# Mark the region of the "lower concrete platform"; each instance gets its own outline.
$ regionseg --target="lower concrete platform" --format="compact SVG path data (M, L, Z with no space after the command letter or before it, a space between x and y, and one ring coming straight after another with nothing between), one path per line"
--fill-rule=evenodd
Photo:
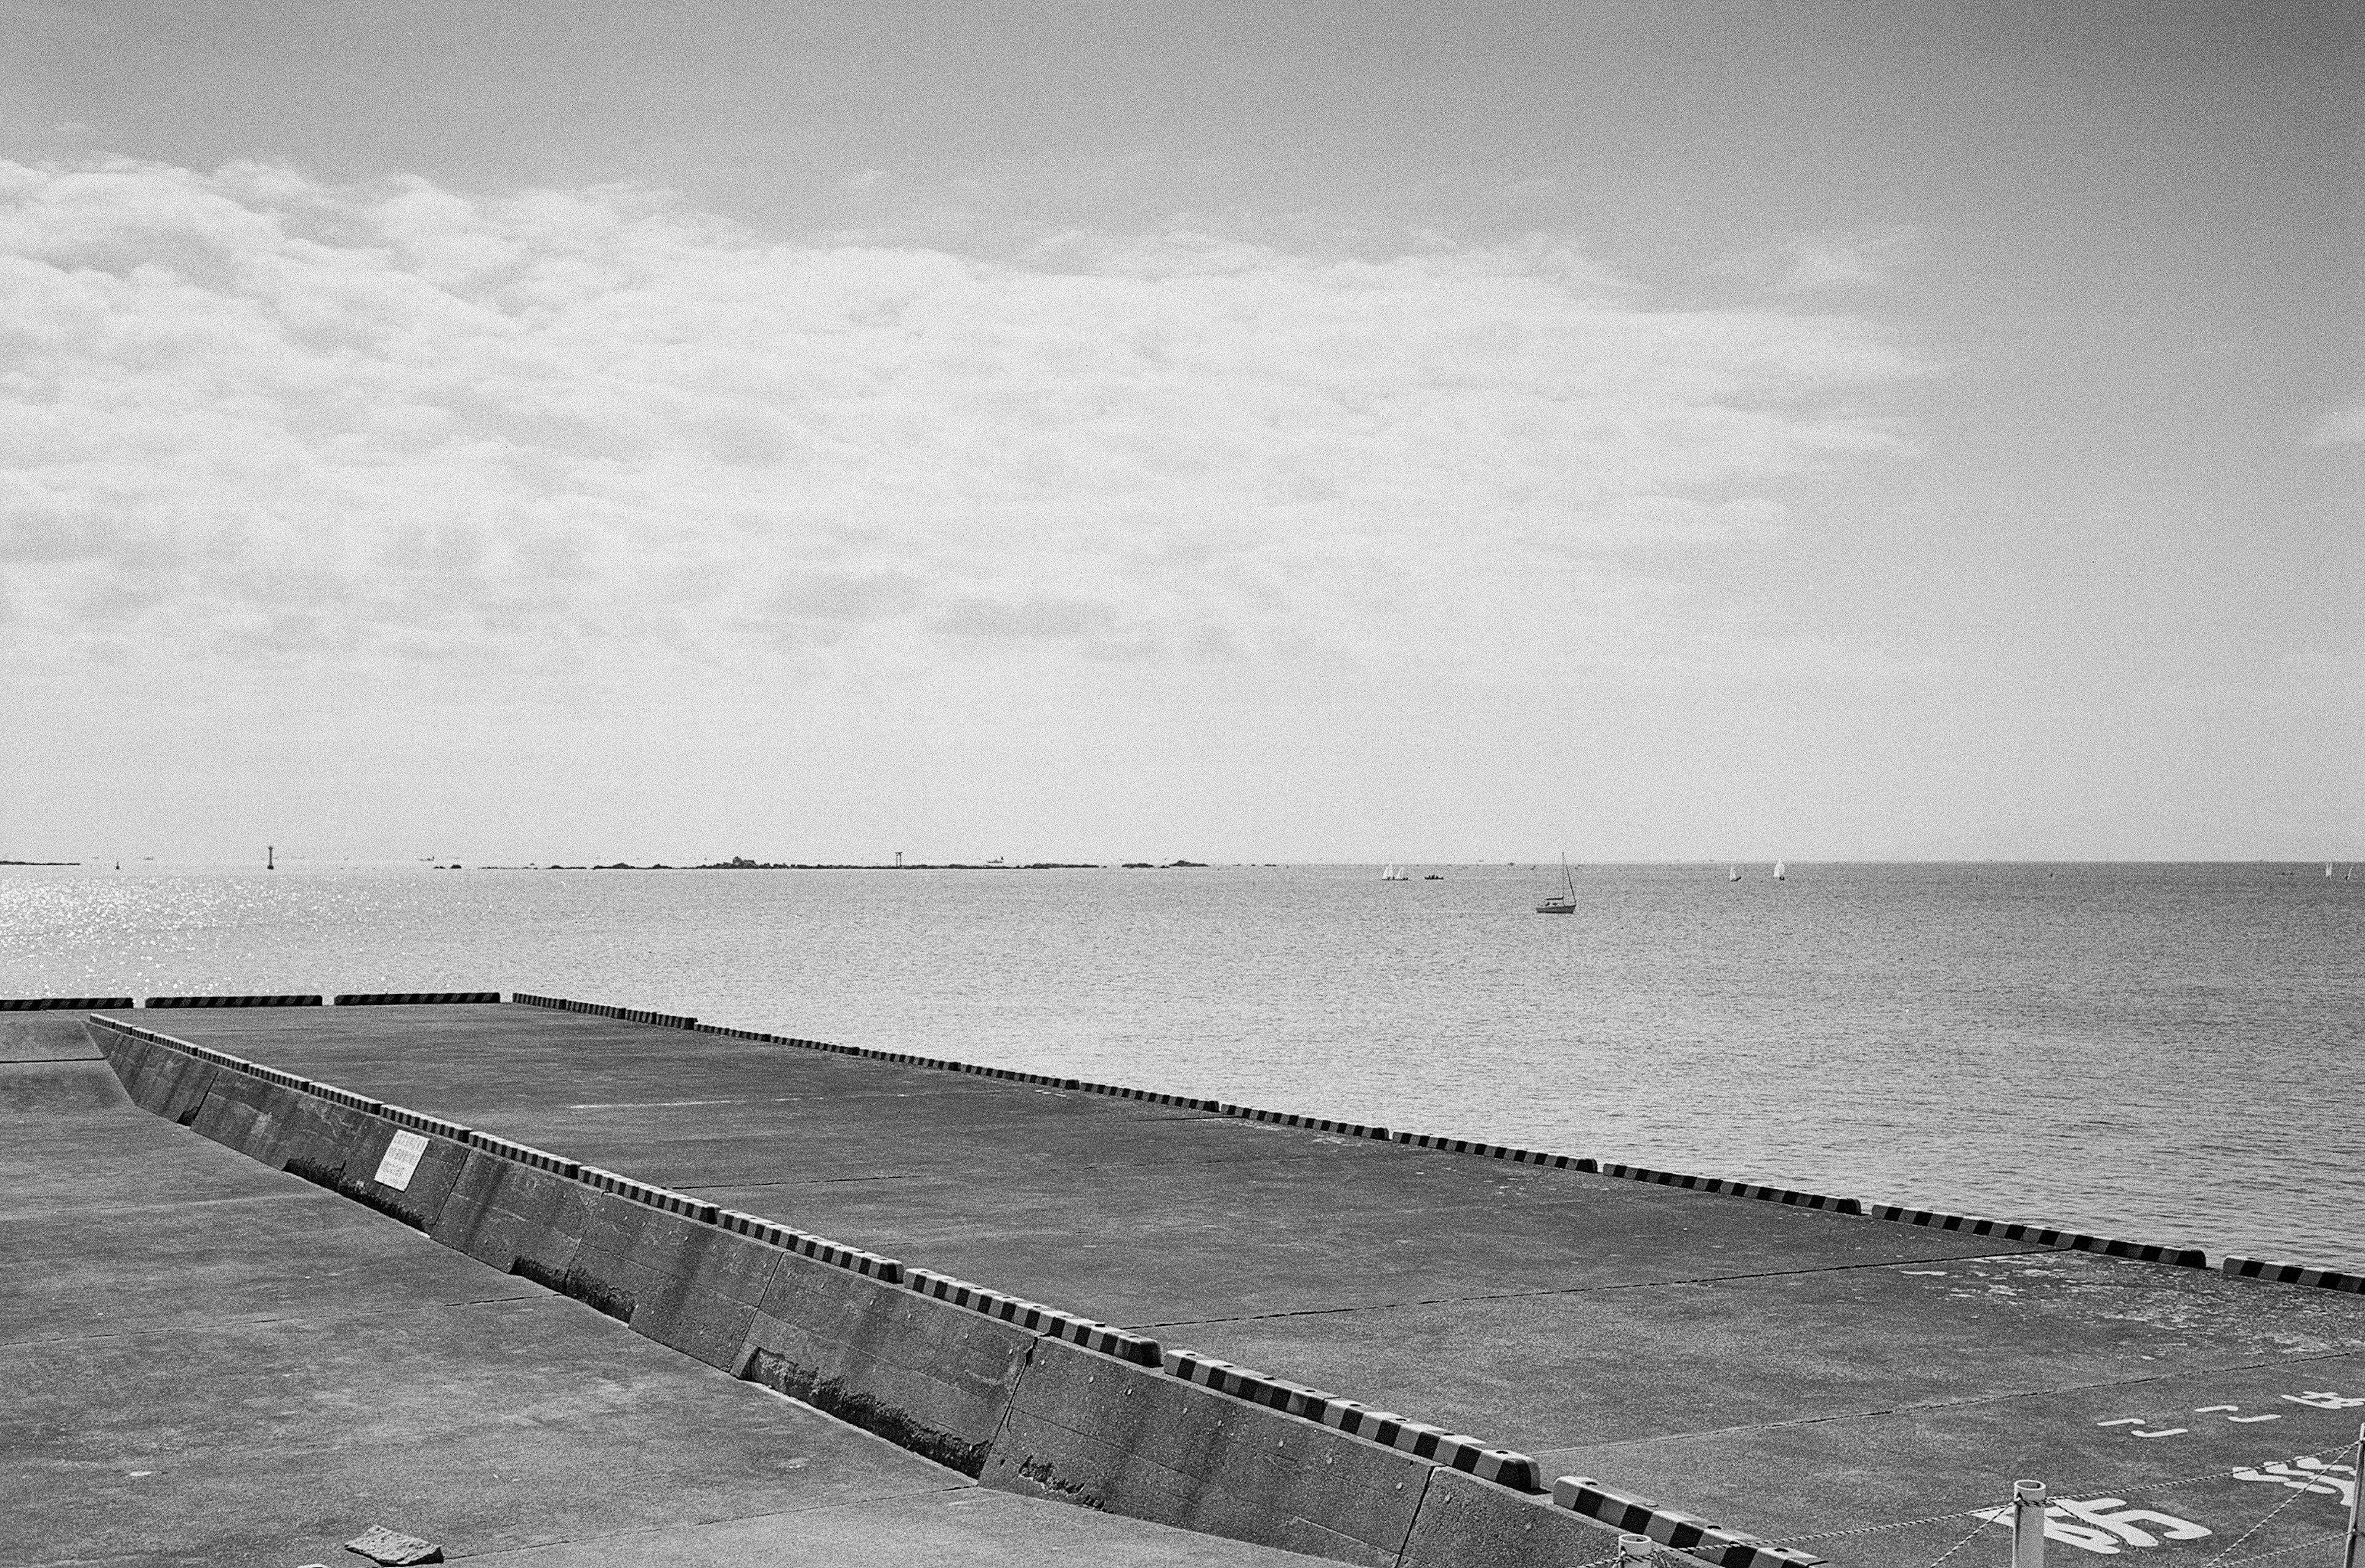
M1967 1534L2004 1532L1976 1517L2032 1475L2089 1509L2056 1521L2067 1551L2306 1558L2337 1538L2348 1475L2301 1464L2336 1462L2365 1414L2365 1300L1848 1216L1258 1125L1163 1107L513 1005L143 1015L152 1026L875 1250L1536 1454L1550 1475L1573 1473L1846 1562L1919 1568Z
M341 1544L375 1522L439 1541L451 1560L522 1564L960 1563L1280 1568L1303 1557L993 1491L801 1405L667 1350L575 1302L480 1265L386 1217L136 1110L104 1061L51 1052L0 1064L0 1564L296 1564L355 1561Z

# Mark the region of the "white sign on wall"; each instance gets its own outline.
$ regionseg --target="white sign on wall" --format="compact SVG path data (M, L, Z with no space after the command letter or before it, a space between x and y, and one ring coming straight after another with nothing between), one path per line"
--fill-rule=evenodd
M406 1189L428 1147L428 1138L415 1132L402 1131L394 1136L376 1170L375 1179L377 1183L399 1191Z

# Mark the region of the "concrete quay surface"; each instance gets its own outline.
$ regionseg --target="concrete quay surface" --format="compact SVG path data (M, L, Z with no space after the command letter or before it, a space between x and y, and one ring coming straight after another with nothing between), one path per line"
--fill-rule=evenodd
M359 1564L341 1545L375 1521L439 1541L450 1559L514 1568L689 1568L763 1562L904 1568L914 1562L1058 1568L1274 1568L1307 1561L1291 1553L996 1491L801 1405L663 1348L577 1303L435 1245L412 1228L135 1109L73 1014L0 1014L0 1564Z
M1970 1537L1955 1562L1998 1560L2007 1533L1970 1511L2001 1506L2016 1475L2053 1483L2057 1553L2337 1562L2352 1442L2365 1407L2365 1301L2359 1297L1264 1125L1193 1111L514 1005L140 1014L147 1026L1080 1314L1537 1455L1547 1477L1574 1473L1848 1563L1925 1565Z

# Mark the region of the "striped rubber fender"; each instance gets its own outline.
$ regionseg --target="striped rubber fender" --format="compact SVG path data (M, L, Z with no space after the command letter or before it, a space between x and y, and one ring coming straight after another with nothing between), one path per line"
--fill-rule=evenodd
M1263 1124L1362 1137L1387 1139L1393 1137L1386 1128L1315 1117L1296 1113L1287 1113L1225 1103L1213 1107L1221 1114Z
M2221 1271L2229 1277L2262 1280L2273 1282L2303 1285L2365 1295L2365 1276L2298 1264L2228 1256L2222 1260Z
M580 1168L579 1163L538 1148L475 1129L471 1133L470 1141L473 1146L499 1158L571 1179L577 1178Z
M1140 1365L1158 1367L1164 1353L1159 1341L1082 1316L1027 1301L931 1271L913 1268L905 1270L904 1283L914 1292L1036 1332Z
M1744 1533L1605 1487L1589 1476L1559 1477L1551 1489L1554 1504L1626 1532L1643 1535L1661 1544L1728 1568L1806 1568L1827 1560L1794 1548L1765 1544Z
M2202 1249L2102 1238L2062 1230L2031 1222L2011 1222L1886 1204L1873 1204L1865 1211L1873 1218L2008 1240L2022 1240L2128 1260L2197 1268L2209 1267Z
M1216 1391L1311 1420L1354 1436L1531 1495L1542 1491L1537 1462L1532 1457L1396 1415L1194 1352L1169 1350L1163 1360L1168 1373Z
M703 1223L715 1223L721 1211L715 1204L596 1167L578 1164L576 1179L598 1189L656 1209Z
M311 1085L310 1092L345 1107L375 1115L383 1115L384 1110L383 1103L335 1086L316 1081Z
M324 999L317 993L275 995L190 996L151 996L140 1004L149 1009L169 1008L291 1007L321 1006Z
M333 1005L342 1006L470 1003L499 1003L502 998L499 991L443 991L440 992L340 993L332 998Z
M717 1210L714 1222L723 1229L891 1284L902 1284L906 1271L901 1261L802 1233L752 1215L726 1209Z
M136 1004L131 997L105 997L101 998L0 998L0 1012L50 1011L54 1010L86 1011L112 1008L130 1008Z
M511 998L519 1003L610 1018L619 1021L692 1030L698 1025L695 1017L667 1014L649 1010L629 1008L515 991Z
M377 1114L399 1126L465 1145L472 1141L473 1130L469 1126L430 1115L391 1103L383 1103Z

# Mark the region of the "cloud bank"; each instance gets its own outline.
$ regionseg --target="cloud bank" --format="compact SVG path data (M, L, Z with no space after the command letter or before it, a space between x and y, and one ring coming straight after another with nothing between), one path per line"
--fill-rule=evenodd
M530 664L580 673L658 654L714 667L816 675L1029 655L1090 662L1519 658L1613 656L1685 634L1669 563L1792 528L1783 481L1899 444L1870 396L1913 366L1863 319L1772 308L1654 309L1564 248L1433 248L1384 261L1327 259L1192 233L1067 237L1018 262L864 243L779 243L647 193L603 186L474 201L414 178L355 189L250 162L210 173L118 160L78 167L0 165L0 650L46 662L135 657L169 634L175 667L372 669Z

